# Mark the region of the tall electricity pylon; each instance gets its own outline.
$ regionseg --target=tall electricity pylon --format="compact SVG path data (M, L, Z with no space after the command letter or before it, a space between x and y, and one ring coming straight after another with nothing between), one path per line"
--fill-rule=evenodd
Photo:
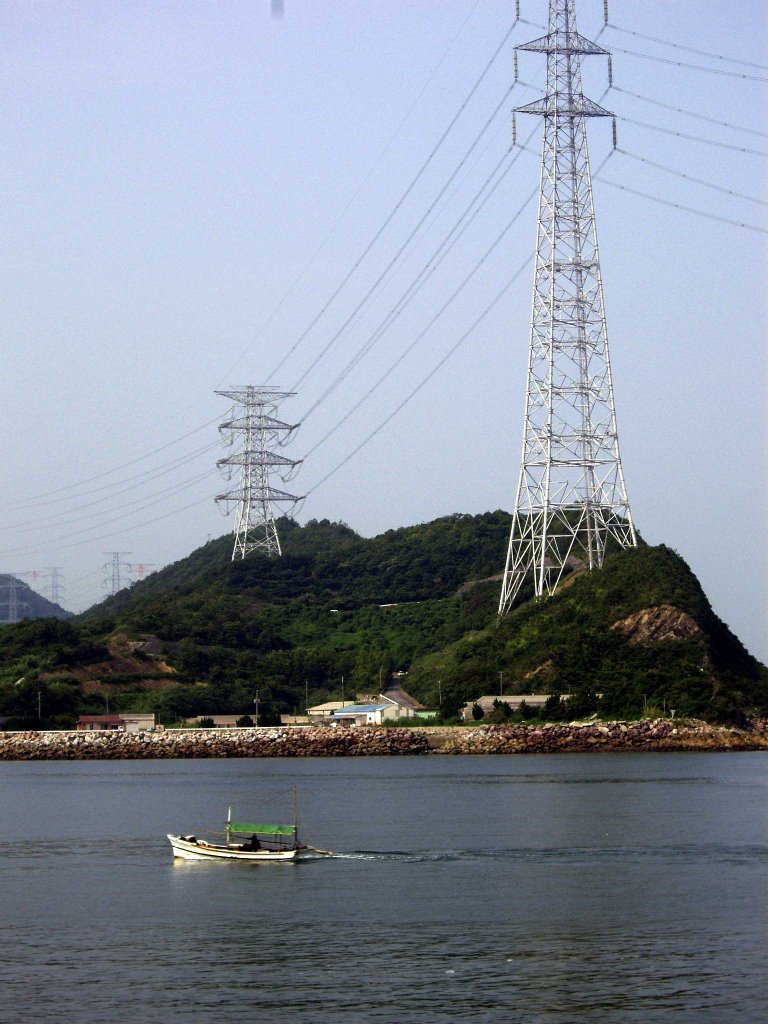
M601 567L609 541L624 547L637 545L620 459L585 123L586 117L608 117L612 114L582 94L581 56L609 53L577 33L574 0L550 0L548 34L519 48L547 55L547 89L544 97L515 110L540 115L544 118L537 242L521 468L498 613L509 611L527 574L532 572L535 596L552 595L566 567Z
M244 558L251 552L260 550L271 556L282 554L272 505L286 502L294 505L302 499L271 486L270 474L276 470L289 474L302 460L290 460L273 450L285 443L296 426L277 419L275 415L280 401L295 394L268 387L248 385L215 392L237 403L237 416L220 424L219 428L233 446L238 438L241 443L234 454L218 461L217 465L225 474L228 481L239 468L239 481L234 489L216 496L215 500L228 510L232 504L236 504L235 541L231 559Z

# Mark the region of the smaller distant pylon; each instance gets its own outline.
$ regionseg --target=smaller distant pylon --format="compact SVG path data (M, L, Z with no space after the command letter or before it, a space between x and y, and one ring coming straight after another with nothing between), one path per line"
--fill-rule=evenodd
M52 603L60 605L63 592L65 588L62 582L64 577L60 567L53 566L46 569L44 573L47 583L48 595Z
M132 553L128 551L113 551L104 553L111 556L111 560L104 564L102 568L105 573L105 578L102 585L108 590L110 596L113 596L131 581L128 577L129 571L129 563L122 561L123 557Z
M215 500L228 512L232 506L236 506L235 537L232 560L242 559L252 552L260 550L271 556L282 555L273 507L284 503L293 508L302 498L273 487L270 476L277 471L285 481L303 461L290 459L274 450L285 445L298 426L278 419L276 415L280 401L296 394L265 386L245 385L215 392L235 402L235 416L221 423L219 430L235 450L233 454L217 461L217 465L229 481L239 472L239 478L232 489L216 496Z

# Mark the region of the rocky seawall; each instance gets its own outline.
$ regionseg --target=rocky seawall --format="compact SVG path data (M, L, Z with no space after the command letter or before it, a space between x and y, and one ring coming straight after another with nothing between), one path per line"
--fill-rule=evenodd
M0 761L45 760L241 758L248 757L324 757L416 755L430 753L487 755L498 754L653 751L745 751L768 750L768 720L762 718L741 729L709 725L702 722L675 723L669 720L632 722L482 726L474 728L305 728L301 727L173 730L133 734L119 731L87 732L0 732Z
M381 728L311 728L283 727L277 728L197 729L131 733L114 730L93 732L32 732L0 733L0 760L53 760L207 758L410 755L427 753L429 749L426 737L417 730Z
M483 726L455 732L441 747L441 752L448 754L506 754L615 751L745 751L768 750L768 720L753 720L746 729L715 726L699 721L674 724L669 718L653 721L564 724Z

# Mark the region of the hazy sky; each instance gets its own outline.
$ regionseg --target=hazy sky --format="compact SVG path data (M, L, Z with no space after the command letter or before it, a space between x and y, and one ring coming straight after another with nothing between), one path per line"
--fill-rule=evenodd
M542 34L545 0L522 0L519 23L467 103L468 95L514 22L514 3L500 0L285 0L283 18L272 18L268 2L26 2L0 4L0 84L2 220L2 480L0 572L63 569L68 607L79 610L103 596L101 567L112 550L127 551L126 561L160 567L232 527L211 500L219 490L216 418L227 412L217 386L267 382L299 393L280 409L286 420L305 420L289 452L307 460L287 490L309 495L298 517L343 519L364 535L453 513L512 507L519 462L535 230L538 157L522 151L511 164L511 109L540 95L546 58L521 52L519 83L511 94L514 46ZM756 654L768 659L766 507L766 168L768 164L766 4L761 0L714 4L709 0L610 0L610 22L598 41L613 51L614 90L608 93L605 58L585 60L585 92L619 114L618 148L597 175L595 197L624 471L636 524L649 543L667 542L689 560L718 612ZM589 126L593 172L611 152L611 122L595 119ZM593 39L603 28L601 0L580 0L579 27ZM361 451L326 479L413 391L460 341L453 355ZM540 119L518 116L518 139L540 148ZM736 63L670 47L631 32L751 63ZM474 218L470 204L489 178L495 189ZM638 191L702 212L705 216L652 201ZM520 216L482 263L481 259L520 209ZM351 416L350 411L391 367L391 372ZM514 274L514 283L480 320Z

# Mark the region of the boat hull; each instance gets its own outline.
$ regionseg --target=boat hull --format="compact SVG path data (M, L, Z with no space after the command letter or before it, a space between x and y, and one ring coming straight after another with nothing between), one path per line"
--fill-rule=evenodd
M172 848L174 858L185 860L223 860L253 863L276 862L293 862L298 859L301 851L295 848L283 850L244 850L231 847L210 844L203 840L167 834L168 839Z

